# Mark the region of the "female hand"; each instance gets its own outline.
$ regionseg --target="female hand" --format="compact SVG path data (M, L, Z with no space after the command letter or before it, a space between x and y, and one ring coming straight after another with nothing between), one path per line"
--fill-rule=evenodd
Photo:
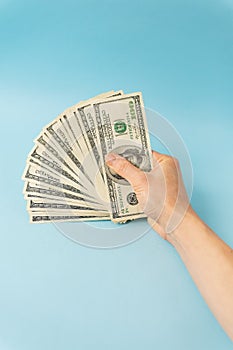
M135 192L141 209L148 216L148 222L154 230L158 232L165 240L169 238L169 233L172 233L179 224L184 216L187 210L191 210L187 194L184 185L181 172L178 161L173 157L153 151L152 153L153 159L153 169L149 172L144 172L119 155L112 153L108 154L105 159L108 166L125 179L129 181Z

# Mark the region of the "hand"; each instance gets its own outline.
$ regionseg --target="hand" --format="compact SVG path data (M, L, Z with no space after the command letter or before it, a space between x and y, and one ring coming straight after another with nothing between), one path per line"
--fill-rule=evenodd
M149 172L144 172L119 155L111 153L107 155L105 159L108 166L121 176L128 180L135 192L141 209L148 217L148 222L154 230L158 232L164 239L169 239L169 234L171 234L179 224L184 216L187 210L191 210L187 194L184 185L181 172L178 161L173 157L153 151L152 153L153 159L153 169Z
M233 255L233 250L214 233L198 216L191 207L185 189L182 179L181 171L177 160L169 156L153 151L153 170L147 173L142 171L120 156L115 154L110 154L106 156L106 164L121 176L127 179L132 186L135 192L142 210L143 210L148 217L148 221L152 228L173 245L181 257L207 303L212 311L231 339L233 340Z

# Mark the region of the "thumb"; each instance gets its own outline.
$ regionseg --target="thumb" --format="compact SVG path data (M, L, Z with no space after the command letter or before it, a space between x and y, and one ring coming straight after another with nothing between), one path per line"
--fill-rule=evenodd
M110 153L105 156L105 158L106 164L118 174L122 177L129 181L129 182L133 187L140 183L141 181L144 177L145 176L142 170L141 170L119 155L114 153Z

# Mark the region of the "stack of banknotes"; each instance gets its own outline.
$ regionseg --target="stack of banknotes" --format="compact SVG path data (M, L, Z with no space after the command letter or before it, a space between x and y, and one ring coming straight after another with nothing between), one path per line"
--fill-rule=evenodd
M67 109L46 126L34 141L35 144L28 157L22 179L25 181L24 194L27 203L27 209L32 223L42 223L52 221L77 221L100 220L111 220L117 223L121 223L145 216L138 204L137 198L129 182L117 174L105 164L105 155L111 152L119 154L144 171L150 171L152 167L152 156L144 106L141 93L125 94L121 91L111 91L79 103Z

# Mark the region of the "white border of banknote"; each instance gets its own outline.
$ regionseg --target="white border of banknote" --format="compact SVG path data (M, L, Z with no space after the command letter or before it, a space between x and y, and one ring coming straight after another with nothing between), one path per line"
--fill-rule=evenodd
M110 106L110 114L113 107L113 114L118 112L114 110L114 100L119 104L119 99L132 98L132 94L124 95L122 91L115 92L111 91L88 101L82 102L68 109L56 118L53 122L46 126L35 140L35 146L29 155L23 178L26 182L24 192L28 202L28 209L32 218L45 218L42 222L46 222L47 217L63 235L82 245L94 248L116 248L132 243L150 231L144 213L132 205L127 208L127 203L123 202L122 197L127 197L127 193L133 193L124 179L114 180L114 175L108 173L104 160L104 155L110 151L113 144L119 151L126 144L132 145L139 149L141 141L137 141L142 133L145 144L143 152L145 160L149 159L151 148L169 154L179 159L188 196L191 199L193 184L193 174L191 160L184 142L174 126L158 113L146 108L146 113L143 117L140 127L134 127L135 135L139 135L138 139L129 141L126 136L124 141L124 125L118 116L118 126L109 118L106 122L106 109L99 113L99 127L92 115L102 103ZM108 207L113 197L108 193L106 183L114 187L114 201L122 200L121 207L118 203ZM111 135L113 129L122 130L119 138L112 143L110 139L117 136ZM145 171L150 171L152 165L151 161L144 161ZM181 216L172 224L177 226L183 216ZM109 121L109 126L102 130L102 124L106 126ZM144 112L140 109L145 107L139 106L138 113ZM101 121L101 115L104 115L105 119ZM116 215L112 214L117 207ZM100 133L104 134L100 141ZM145 139L150 135L150 141ZM107 129L111 130L110 137ZM133 94L140 97L140 93ZM60 221L61 216L64 221Z

